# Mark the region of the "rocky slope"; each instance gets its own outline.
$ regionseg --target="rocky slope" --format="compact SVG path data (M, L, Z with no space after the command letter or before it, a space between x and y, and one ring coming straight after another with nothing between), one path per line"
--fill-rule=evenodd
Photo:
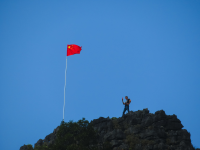
M98 145L99 149L103 149L103 142L108 141L112 146L112 150L195 150L191 143L190 134L186 129L182 129L183 127L180 120L178 119L176 115L166 115L164 111L162 110L155 112L155 114L149 113L149 109L139 110L134 112L132 111L119 118L107 118L101 117L97 119L92 120L91 122L93 125L95 130L98 131ZM45 142L48 145L53 144L56 138L56 134L59 129L59 125L52 133L46 136L44 140L40 139L38 141L35 145L42 146ZM28 150L28 146L25 145L20 148L20 150ZM90 146L92 148L92 142Z

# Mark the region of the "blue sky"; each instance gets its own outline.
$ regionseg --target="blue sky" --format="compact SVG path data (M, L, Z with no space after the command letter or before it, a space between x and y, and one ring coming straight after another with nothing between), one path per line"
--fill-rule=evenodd
M75 122L83 118L89 121L102 117L121 117L124 106L120 99L128 95L131 100L130 110L135 111L148 108L151 114L162 109L169 115L176 114L187 131L191 133L192 144L196 147L200 147L199 137L200 133L199 125L200 103L200 6L200 0L168 0L164 1L156 0L129 0L125 1L119 0L99 1L85 0L51 1L47 0L39 1L12 1L0 0L0 99L0 130L0 149L14 150L25 144L35 144L39 139L43 139L59 125L63 117L63 110L66 55L67 44L76 44L83 47L81 53L67 58L67 71L65 117L66 122L71 120Z

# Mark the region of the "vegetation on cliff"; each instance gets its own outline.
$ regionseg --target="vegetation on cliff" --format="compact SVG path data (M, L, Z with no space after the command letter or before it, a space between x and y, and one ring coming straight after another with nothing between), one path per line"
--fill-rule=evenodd
M94 129L91 122L90 124L84 117L83 119L76 122L71 121L67 123L67 122L62 121L60 126L59 129L58 133L57 133L55 142L49 145L45 142L40 146L36 145L33 149L32 145L28 144L26 147L26 150L70 150L97 150L98 138L98 134ZM110 150L111 147L110 146L108 142L107 142L102 146L104 146L104 150Z

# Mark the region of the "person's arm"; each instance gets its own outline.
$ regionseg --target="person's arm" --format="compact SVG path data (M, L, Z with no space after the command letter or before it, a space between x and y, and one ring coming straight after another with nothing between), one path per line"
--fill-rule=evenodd
M125 104L123 101L123 96L122 99L122 103Z
M132 102L131 101L130 99L128 105Z

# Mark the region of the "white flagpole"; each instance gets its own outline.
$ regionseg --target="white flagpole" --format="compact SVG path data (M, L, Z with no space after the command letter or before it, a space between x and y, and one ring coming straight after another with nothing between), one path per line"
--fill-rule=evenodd
M65 98L66 84L66 80L67 66L67 55L66 57L66 62L65 75L65 80L64 93L64 100L63 113L63 120L64 122L64 117L65 103Z

